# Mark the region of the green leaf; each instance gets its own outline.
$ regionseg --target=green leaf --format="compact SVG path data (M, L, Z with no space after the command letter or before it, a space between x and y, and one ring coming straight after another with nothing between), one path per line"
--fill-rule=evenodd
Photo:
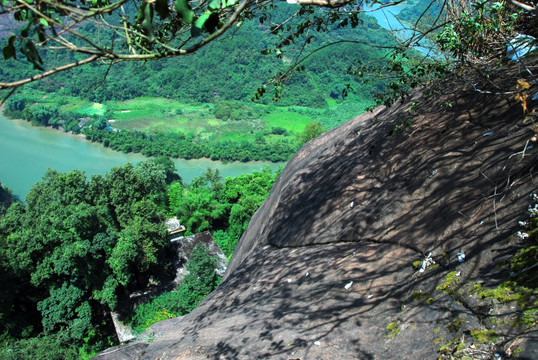
M219 24L219 16L217 12L212 12L209 17L204 24L204 29L209 33L213 33L217 28Z
M45 28L42 26L41 26L37 28L37 33L39 41L45 43L47 39L46 40Z
M6 45L2 50L5 61L6 60L10 58L16 58L16 51L14 47L15 46Z
M138 23L140 23L144 18L144 14L145 8L146 8L148 4L145 2L143 2L140 6L137 13L136 20L134 20Z
M184 23L188 24L192 24L194 17L194 13L191 8L187 1L188 0L175 0L175 4L174 6L176 11L181 18Z
M14 16L15 20L20 21L26 21L27 19L27 10L25 9L21 9L23 10L16 11L14 14Z
M196 19L191 29L191 34L193 37L197 37L201 35L202 33L202 29L204 25L211 15L211 12L207 11L206 11Z
M153 8L150 4L146 3L145 2L146 5L144 9L144 19L142 23L142 26L144 30L148 37L149 41L153 42L155 38L154 36L153 29L152 20L153 22Z
M209 3L208 8L212 10L223 9L230 6L237 4L237 0L211 0Z
M31 39L25 39L22 43L21 47L21 51L34 66L34 68L38 69L39 70L44 71L43 67L41 66L43 63L42 59L40 56L34 43Z
M212 10L216 10L220 8L221 6L221 0L213 0L209 2L208 8Z
M191 35L194 37L200 36L203 30L209 33L213 33L217 28L219 24L219 16L217 12L205 11L201 16L197 18L194 24L191 29Z
M14 42L16 39L16 35L11 35L8 40L8 44L2 49L3 55L5 60L12 58L16 59L16 50L14 46Z
M154 36L153 27L152 21L153 23L153 17L154 13L152 4L145 2L140 5L137 13L136 22L141 24L145 34L148 36L148 40L153 42L155 38Z

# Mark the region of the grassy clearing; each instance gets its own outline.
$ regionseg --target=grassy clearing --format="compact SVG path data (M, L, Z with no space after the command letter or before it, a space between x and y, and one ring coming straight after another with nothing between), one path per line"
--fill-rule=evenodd
M60 106L60 110L63 112L72 112L81 114L84 112L83 109L90 108L93 104L93 103L87 100L77 99L79 98L68 97L70 98L65 98L64 97L63 102Z
M243 141L250 141L255 138L255 134L274 127L281 127L285 129L291 134L296 134L302 132L307 124L312 120L312 116L305 114L301 114L292 109L285 107L278 107L255 104L249 105L264 114L258 119L224 121L215 117L213 104L190 105L181 103L177 101L158 98L139 98L121 102L111 102L106 105L109 110L108 115L116 121L114 126L121 129L160 132L179 131L192 134L206 138L212 138L218 140Z
M302 114L292 111L287 108L277 108L270 113L263 116L262 118L266 123L269 129L273 127L281 127L287 130L288 132L298 134L302 132L307 124L313 120L312 116L306 114Z
M185 134L191 134L200 139L213 141L252 142L261 134L275 127L281 127L287 130L288 134L292 135L301 133L309 122L313 120L311 115L298 113L296 109L284 107L280 107L252 104L248 106L262 115L258 119L238 120L222 120L215 117L213 104L190 105L171 100L156 98L141 98L122 102L112 102L106 105L109 110L108 115L115 120L114 127L121 129L154 132L181 132ZM265 136L267 141L273 140L273 136Z
M106 110L106 106L102 104L96 103L92 103L78 111L76 112L85 116L104 116Z
M279 107L274 104L267 105L257 104L231 103L232 108L240 112L240 119L244 114L244 120L224 120L215 117L216 108L213 103L200 104L185 104L175 100L150 97L144 97L123 101L111 101L104 104L94 103L74 97L54 97L49 95L35 93L31 100L47 106L58 106L61 112L73 112L81 117L88 116L103 116L110 120L115 120L111 124L114 128L129 130L136 130L153 133L182 133L202 140L213 141L250 142L259 141L261 136L268 142L277 141L287 136L291 141L299 134L303 132L307 124L313 121L320 121L328 129L340 124L352 117L349 113L357 116L357 111L363 110L366 105L354 102L339 104L334 101L330 103L330 108L318 109L297 106ZM282 128L286 130L286 134L278 135L270 134L274 128Z

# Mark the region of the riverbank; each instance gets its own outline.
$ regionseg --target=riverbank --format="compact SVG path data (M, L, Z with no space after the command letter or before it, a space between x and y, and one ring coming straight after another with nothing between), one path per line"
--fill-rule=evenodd
M99 144L86 141L83 136L63 133L52 128L36 127L23 120L12 120L0 115L0 182L14 192L20 199L24 199L29 190L43 175L48 168L55 169L62 172L66 172L76 169L83 170L88 177L98 174L102 175L109 171L112 167L121 166L128 162L135 164L149 158L140 154L127 154L111 150ZM208 159L187 160L175 159L174 163L184 182L188 183L205 172L208 167L218 169L223 177L235 176L253 171L268 166L274 171L286 163L253 162L247 163L230 163L226 164Z
M74 97L58 98L46 93L34 94L22 93L12 97L6 102L5 115L12 117L22 117L29 122L47 127L62 128L75 133L83 133L87 140L101 143L106 147L126 153L134 152L147 156L164 156L181 159L193 159L208 158L225 162L239 161L244 162L255 161L286 162L300 146L297 139L320 110L291 107L279 107L256 104L247 105L237 102L224 101L194 105L182 104L176 101L159 98L137 98L126 101L110 101L105 104L93 103Z

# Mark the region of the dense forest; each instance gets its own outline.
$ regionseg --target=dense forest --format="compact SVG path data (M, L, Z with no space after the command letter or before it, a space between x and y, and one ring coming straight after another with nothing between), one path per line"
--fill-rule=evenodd
M165 219L176 215L186 227L188 234L210 230L226 255L230 256L250 218L267 196L277 175L268 169L223 180L218 171L209 169L189 185L183 184L171 161L165 157L137 164L114 168L104 176L92 176L89 180L78 169L65 174L50 170L35 184L26 198L26 203L15 202L8 208L2 206L4 214L0 220L0 267L3 283L0 299L0 324L3 330L0 341L0 357L7 359L27 358L38 359L69 359L84 358L116 341L109 314L134 291L142 289L151 281L166 284L172 275L170 245L166 236ZM179 288L153 299L134 310L129 321L138 332L162 318L186 314L218 284L214 263L205 248L197 248L187 266L190 274ZM3 203L10 202L6 196Z

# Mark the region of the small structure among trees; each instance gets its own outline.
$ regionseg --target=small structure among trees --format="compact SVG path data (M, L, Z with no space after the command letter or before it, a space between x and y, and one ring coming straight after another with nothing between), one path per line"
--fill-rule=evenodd
M172 283L158 286L150 281L147 287L141 291L132 294L127 302L118 305L117 311L112 311L111 315L119 342L124 343L134 339L136 333L146 328L153 323L171 317L183 315L191 310L209 293L216 287L218 276L222 276L226 270L226 257L208 230L204 232L185 237L176 235L183 234L185 230L176 217L166 221L169 235L175 234L171 241L173 252L173 264L176 274ZM170 307L170 302L174 302L177 306ZM170 288L174 289L172 293L167 292Z
M186 229L185 226L181 225L179 220L176 216L167 220L166 223L167 230L167 234L170 240L182 238L184 234Z

